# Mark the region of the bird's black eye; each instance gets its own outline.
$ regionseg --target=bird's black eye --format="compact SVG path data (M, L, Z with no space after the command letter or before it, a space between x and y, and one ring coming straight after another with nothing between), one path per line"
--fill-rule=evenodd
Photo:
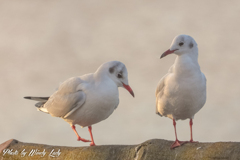
M180 41L179 46L181 46L185 43L181 42Z
M117 75L118 78L122 78L122 75L120 74Z

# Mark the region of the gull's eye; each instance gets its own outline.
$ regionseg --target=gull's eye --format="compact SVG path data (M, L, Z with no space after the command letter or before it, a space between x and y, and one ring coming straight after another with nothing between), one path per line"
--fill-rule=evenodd
M179 46L181 46L185 43L181 42L180 41Z
M122 78L122 75L120 74L117 75L118 78Z

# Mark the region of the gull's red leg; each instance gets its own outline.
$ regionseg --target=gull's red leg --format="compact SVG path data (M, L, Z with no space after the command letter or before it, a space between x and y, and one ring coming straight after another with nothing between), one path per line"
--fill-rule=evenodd
M173 118L173 123L174 127L176 140L175 141L171 146L170 148L172 149L182 145L183 144L187 142L185 141L179 141L177 137L176 127L176 123L174 119Z
M191 118L189 123L190 127L190 134L191 138L189 142L194 143L195 142L199 142L197 141L193 141L192 131L192 127L193 123Z
M95 146L95 145L92 133L92 127L90 126L88 126L89 133L90 133L92 143L91 141L90 146Z
M77 132L74 125L71 126L73 130L77 136L77 140L79 141L88 142L92 142L89 140L87 140L80 137Z

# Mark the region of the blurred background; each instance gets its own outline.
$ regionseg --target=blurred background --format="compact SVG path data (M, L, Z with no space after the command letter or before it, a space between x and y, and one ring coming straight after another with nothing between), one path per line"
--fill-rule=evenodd
M240 1L236 0L230 1L208 0L196 1L187 0L181 1L135 1L123 0L119 1L95 0L80 1L76 0L69 1L57 0L46 1L38 0L4 1L0 0L0 7L0 94L1 98L0 103L0 144L12 138L27 142L54 145L77 146L88 146L89 143L78 142L75 134L65 121L37 111L34 106L35 102L23 99L24 96L48 96L52 94L60 83L68 78L94 72L102 63L113 60L119 60L127 66L129 77L129 82L136 95L134 99L125 89L120 88L120 103L117 109L108 119L93 126L93 134L97 145L118 144L137 144L153 138L175 140L174 131L171 119L164 117L160 117L155 114L155 90L158 82L167 72L170 66L174 63L175 55L170 55L163 59L159 59L160 55L168 49L174 37L180 34L187 34L192 36L198 44L199 52L199 61L202 71L207 76L207 101L205 105L195 116L193 128L194 140L202 142L231 141L240 141L240 89L239 85L240 79L239 63L240 59L240 21ZM190 140L189 120L184 121L177 121L178 139L183 140ZM78 133L82 138L90 139L88 129L76 126Z

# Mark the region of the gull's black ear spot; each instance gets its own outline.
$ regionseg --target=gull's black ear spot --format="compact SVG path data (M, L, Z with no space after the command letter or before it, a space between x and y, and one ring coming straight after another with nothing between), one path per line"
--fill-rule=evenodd
M194 46L192 42L189 44L189 48L192 48Z
M109 68L109 72L112 73L114 72L114 67L110 67L112 68Z

